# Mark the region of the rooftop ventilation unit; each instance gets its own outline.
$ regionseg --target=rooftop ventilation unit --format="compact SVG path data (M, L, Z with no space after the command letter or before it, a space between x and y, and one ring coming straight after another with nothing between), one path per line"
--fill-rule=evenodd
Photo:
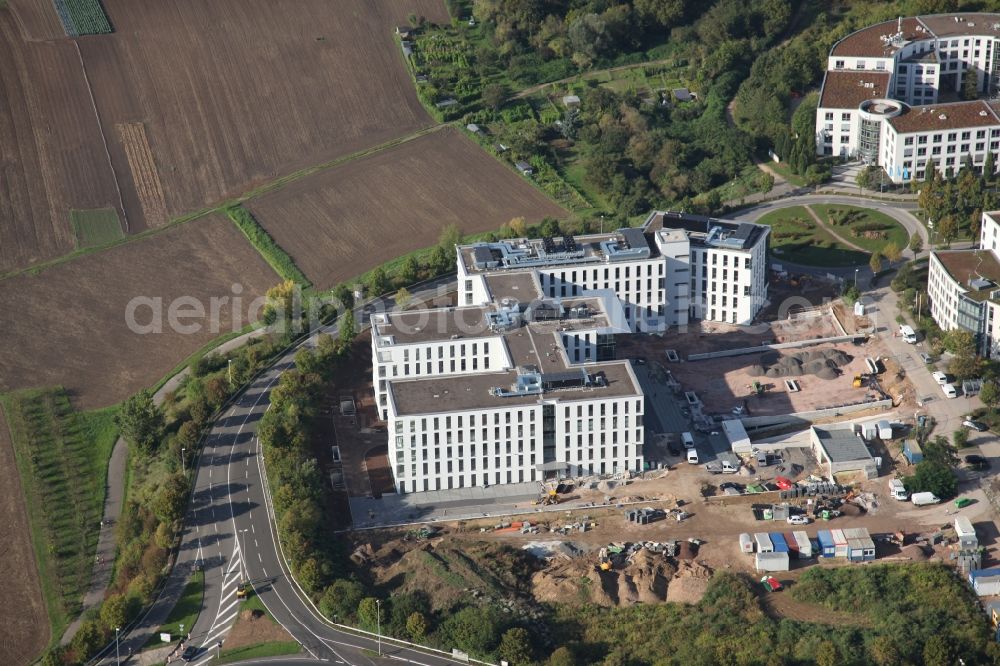
M979 113L979 115L984 117L988 115L986 111L985 110L981 110Z
M969 280L969 285L973 290L977 291L981 291L989 288L993 286L993 283L989 280L978 276Z
M941 120L945 120L947 119L947 115L943 113L941 114L939 114L938 118Z

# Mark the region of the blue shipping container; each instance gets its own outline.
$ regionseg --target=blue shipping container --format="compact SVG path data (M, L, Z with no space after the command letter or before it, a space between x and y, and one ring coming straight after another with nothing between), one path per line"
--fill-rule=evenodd
M823 557L834 557L835 555L836 546L830 530L820 530L817 534L817 538L819 542L819 554Z
M781 552L788 553L788 546L783 534L775 532L769 535L773 544L774 552Z

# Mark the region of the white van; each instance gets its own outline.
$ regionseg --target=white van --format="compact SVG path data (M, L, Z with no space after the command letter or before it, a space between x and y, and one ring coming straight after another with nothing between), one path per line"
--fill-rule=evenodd
M889 484L890 495L897 500L904 501L910 498L902 481L899 479L892 479Z
M699 458L697 449L693 448L688 448L686 454L686 459L688 463L693 464L699 464Z
M942 384L941 388L945 396L949 398L957 398L958 395L956 387L952 383L947 383L943 385Z
M917 340L916 335L914 331L911 326L905 325L900 325L899 331L901 336L906 343L912 344L916 344Z
M947 375L943 372L939 371L932 372L933 379L940 385L942 386L949 383Z
M682 432L681 437L684 447L688 449L691 449L695 447L695 443L692 434L689 432Z

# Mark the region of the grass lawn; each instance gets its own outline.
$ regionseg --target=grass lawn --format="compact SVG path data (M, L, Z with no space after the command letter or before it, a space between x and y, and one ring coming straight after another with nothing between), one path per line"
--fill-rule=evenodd
M761 181L768 176L753 164L749 164L744 167L736 178L714 188L723 202L739 200L749 194L763 191ZM695 201L704 201L709 193L705 193L695 197Z
M91 247L99 247L124 237L117 211L110 208L103 209L71 210L70 214L72 226L77 245L77 249Z
M297 641L276 641L240 647L229 650L223 649L219 658L212 661L212 664L223 664L252 659L298 654L302 649Z
M113 421L116 407L90 412L75 412L63 388L46 388L7 393L0 398L12 437L18 470L25 493L32 540L53 637L60 636L71 618L79 612L82 598L89 586L103 511L108 461L118 434Z
M783 259L794 263L813 266L834 267L846 267L867 264L869 255L848 248L835 239L817 224L802 205L769 212L756 221L772 227L770 247L774 259L780 263Z
M197 619L201 609L204 589L204 572L200 570L194 573L186 585L180 598L165 622L147 643L146 647L155 647L162 644L159 637L159 633L169 633L174 637L182 635L181 625L184 632L190 631Z
M812 210L825 221L836 229L838 234L870 252L881 249L890 242L895 243L898 248L905 249L909 242L909 235L899 222L884 213L871 209L853 206L841 205L818 205L811 205ZM878 226L877 232L885 235L884 239L865 238L859 231L866 226ZM846 211L854 214L847 225L832 225L832 215L841 214ZM854 231L858 231L856 236Z

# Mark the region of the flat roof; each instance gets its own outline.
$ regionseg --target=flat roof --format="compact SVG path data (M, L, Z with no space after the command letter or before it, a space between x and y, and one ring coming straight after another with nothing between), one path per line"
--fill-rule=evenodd
M586 316L569 316L548 320L529 321L522 327L508 331L491 330L486 315L499 309L494 305L393 312L373 316L373 326L378 337L393 337L393 344L410 344L452 339L456 340L515 336L519 331L530 330L543 334L561 330L571 331L609 328L613 325L606 311L604 299L597 297L569 297L535 302L536 307L548 304L559 305L567 312L575 308L585 307L588 311Z
M530 239L524 238L504 239L491 243L482 242L458 246L458 253L468 274L484 274L491 275L503 272L526 271L562 265L571 266L576 264L605 265L612 261L601 244L611 242L625 249L634 248L648 251L648 257L636 257L635 260L657 257L656 246L644 234L642 229L625 227L608 233L557 236L549 239ZM490 253L488 246L498 246L505 244L512 250L526 253L535 263L522 266L502 266L483 268L477 267L477 259L481 263ZM624 261L631 260L629 256L621 256L618 260ZM572 257L562 253L575 253Z
M678 232L684 233L693 244L722 250L749 251L769 232L769 226L735 220L726 220L705 216L674 211L656 211L648 217L643 227L646 233L658 234L665 240L676 240ZM724 238L742 241L742 247L732 246L709 240L713 229L721 229Z
M1000 29L995 28L995 24L1000 24L1000 14L994 13L947 13L949 14L923 15L918 18L922 24L938 38L972 35L979 35L1000 36Z
M838 463L873 459L862 439L854 433L852 429L843 428L839 429L829 429L813 426L812 429L816 434L823 448L831 462Z
M1000 125L1000 118L991 106L983 100L974 100L961 102L905 107L901 114L887 119L894 129L900 134L993 126Z
M520 302L527 302L538 298L542 295L535 271L529 271L489 273L485 278L486 284L494 300L498 302L506 298L514 299Z
M857 109L862 102L871 99L886 98L889 93L888 89L890 77L890 72L844 70L827 71L824 78L818 107L825 108Z
M1000 263L992 250L956 250L954 251L937 251L932 253L942 265L952 279L965 291L965 295L974 300L987 300L993 292L1000 288ZM990 281L991 285L981 288L977 288L970 284L971 280L980 278Z
M640 397L642 393L633 375L628 361L614 362L576 366L585 370L591 375L603 374L606 381L604 386L567 388L547 391L543 393L503 397L490 394L492 388L499 387L509 387L517 381L518 373L514 370L504 372L440 377L402 381L389 380L387 384L395 404L396 413L402 417L422 414L531 405L546 401L558 400L562 401L595 400L632 396ZM544 364L540 369L544 373L551 373L565 369L565 365L553 370Z
M887 48L882 36L896 34L898 27L898 18L866 27L848 35L835 44L830 52L832 56L853 57L891 57L896 51L898 47L891 46ZM924 27L922 22L916 18L911 17L902 19L902 36L905 41L913 41L921 39L929 39L933 36L918 29Z

